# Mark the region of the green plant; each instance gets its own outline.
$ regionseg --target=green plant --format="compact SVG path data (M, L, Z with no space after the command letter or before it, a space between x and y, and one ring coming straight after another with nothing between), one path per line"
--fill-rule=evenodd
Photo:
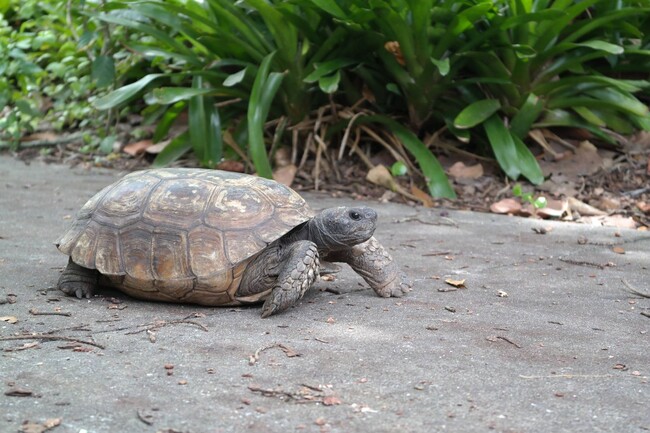
M465 60L463 64L472 77L459 81L459 89L466 107L454 119L455 129L480 131L481 127L502 169L514 180L521 174L534 183L543 182L543 176L536 161L522 141L531 129L545 127L574 127L587 129L602 140L615 142L607 130L628 134L636 128L650 129L647 106L633 95L650 88L648 80L631 80L613 76L613 65L629 65L631 56L648 58L650 51L642 39L650 11L647 2L594 0L577 1L559 0L532 1L510 0L495 2L481 30L472 30L482 38L474 38L454 55ZM646 78L648 61L644 60L639 70Z
M125 73L132 65L132 59L119 52L116 47L126 35L120 31L110 32L101 24L85 16L85 11L96 6L82 2L69 2L63 7L59 1L25 0L21 2L9 2L0 12L0 106L5 107L0 113L0 139L15 143L24 135L34 131L41 123L46 122L55 130L72 127L85 128L99 128L105 121L88 102L89 97L113 85L117 73Z
M390 134L395 147L407 149L398 159L405 159L412 177L421 173L432 196L454 197L453 191L426 138L447 131L478 150L492 151L504 172L513 179L523 176L535 184L543 182L543 174L525 141L531 128L570 126L588 129L600 139L612 141L610 133L650 128L646 105L636 96L647 92L648 37L645 33L650 14L646 1L566 0L469 0L461 2L446 0L354 0L346 2L331 0L205 0L145 0L109 2L95 18L115 26L125 27L146 37L126 44L151 65L166 65L162 72L125 78L123 87L93 102L98 109L118 108L143 94L148 107L143 111L149 122L157 122L154 140L163 139L186 111L189 116L187 131L176 136L154 163L164 165L190 149L204 166L213 167L222 157L246 159L260 175L271 176L270 155L278 145L307 143L316 133L320 140L344 141L352 128L365 131L371 128ZM406 157L412 156L417 166Z
M189 108L188 134L175 141L158 156L157 163L166 163L191 148L204 166L214 166L225 151L221 130L229 129L237 147L245 150L252 160L258 173L271 177L267 141L264 134L266 119L285 116L294 125L308 117L311 111L330 102L341 85L346 91L341 94L348 105L361 95L344 71L365 55L366 43L357 46L346 43L351 36L362 42L372 39L372 35L335 23L335 19L318 8L328 2L267 2L251 0L234 4L226 0L210 0L202 4L194 2L163 2L153 1L109 3L105 12L97 16L103 21L128 27L156 38L154 43L129 45L134 50L172 63L180 71L146 76L95 101L95 106L103 109L117 107L134 98L144 91L152 112L164 113L154 138L162 138L183 110ZM433 195L454 196L444 172L431 153L414 134L390 119L368 116L376 123L387 126L401 139L423 168ZM175 87L154 87L155 82L178 82ZM192 87L187 86L188 77L195 77ZM211 123L204 119L221 119Z
M513 195L520 198L523 202L527 202L532 205L534 210L545 208L547 204L547 199L543 196L539 196L535 198L532 193L524 192L522 188L521 184L518 183L513 186L512 191Z
M323 56L327 49L325 42L326 31L321 32L319 18L311 19L310 12L286 2L268 4L264 1L250 0L244 5L225 0L209 0L204 3L151 1L110 3L104 13L97 15L101 20L149 34L152 40L144 44L130 44L130 48L158 61L171 62L173 70L181 71L146 76L95 102L98 108L113 108L137 96L141 92L151 90L146 99L152 106L163 107L164 128L157 131L156 138L162 137L182 111L177 104L186 104L189 110L188 142L181 142L158 156L161 161L169 160L170 154L192 149L203 166L214 166L224 153L221 130L230 127L239 128L235 138L242 149L247 149L260 175L270 176L271 172L264 140L264 125L270 113L274 116L286 115L295 122L302 120L311 107L310 86L304 80L309 63ZM299 30L301 26L318 40L309 42ZM175 86L151 87L153 81L171 83ZM214 102L223 104L223 108L217 109ZM315 52L310 46L320 47L320 52ZM192 87L186 85L193 76Z

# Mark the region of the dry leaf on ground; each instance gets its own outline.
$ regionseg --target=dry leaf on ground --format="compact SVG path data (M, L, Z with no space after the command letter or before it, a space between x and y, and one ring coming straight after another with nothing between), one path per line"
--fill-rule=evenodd
M465 284L466 279L459 280L447 279L444 282L454 287L461 288L466 288Z
M290 164L276 169L273 174L273 179L278 182L282 184L290 187L294 180L295 176L297 172L297 168L294 164Z
M624 217L620 215L613 215L609 216L589 216L581 217L578 221L582 223L603 226L623 228L631 228L633 229L637 227L637 224L632 217Z
M128 154L132 156L136 156L141 154L145 152L145 150L153 145L153 141L150 139L145 139L147 140L142 140L128 144L122 149L124 153Z
M165 140L151 145L145 149L146 153L155 155L161 153L167 146L172 141L170 140Z
M640 201L636 203L637 208L642 212L646 214L650 214L650 204L643 201Z
M411 192L417 199L421 201L423 206L428 208L433 207L434 203L432 198L430 195L413 185L411 187Z
M537 215L544 218L561 218L569 212L569 206L567 200L561 200L547 199L546 206L537 210Z
M606 215L606 212L603 211L581 201L572 197L568 197L568 203L571 210L577 212L581 215L588 216L593 216Z
M448 170L449 176L459 180L460 178L467 179L476 179L483 176L484 172L483 167L480 163L472 166L466 166L462 161L458 161L451 166Z
M596 148L590 141L582 141L576 149L575 154L568 153L568 156L561 160L557 161L539 161L545 177L560 174L566 176L568 181L577 181L579 176L592 175L602 167L603 161Z
M515 199L507 198L494 203L490 205L490 211L494 213L501 214L515 214L521 211L522 207L521 203Z
M366 179L374 184L382 186L392 191L397 191L399 186L394 179L387 168L382 165L377 165L367 172Z
M40 424L27 421L23 422L20 429L21 433L42 433L46 431L54 428L60 425L62 420L61 418L51 418L53 419L48 419L44 422Z

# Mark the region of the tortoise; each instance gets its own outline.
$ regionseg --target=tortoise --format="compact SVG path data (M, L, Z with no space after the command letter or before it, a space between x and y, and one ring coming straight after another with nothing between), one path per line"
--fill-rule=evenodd
M341 207L329 208L315 214L300 195L280 183L251 175L207 169L168 168L139 171L129 174L96 194L81 208L70 228L56 243L57 249L71 257L58 282L58 288L66 294L89 298L101 282L138 299L198 304L209 306L228 306L263 302L262 318L283 311L297 302L319 277L319 257L327 261L348 263L381 297L399 297L410 290L412 284L373 235L378 214L369 207Z

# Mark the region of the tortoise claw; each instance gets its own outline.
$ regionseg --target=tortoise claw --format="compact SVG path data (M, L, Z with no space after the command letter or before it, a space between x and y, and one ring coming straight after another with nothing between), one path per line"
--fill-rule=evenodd
M70 259L68 265L61 275L57 285L60 290L70 296L75 296L80 299L87 298L91 298L98 280L98 273L96 270L84 268L76 264Z

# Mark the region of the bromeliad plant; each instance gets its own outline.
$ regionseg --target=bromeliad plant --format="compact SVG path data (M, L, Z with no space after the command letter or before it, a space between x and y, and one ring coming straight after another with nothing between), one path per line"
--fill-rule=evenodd
M488 143L505 173L514 179L522 175L535 184L544 181L540 168L524 142L530 130L548 126L574 126L585 128L604 140L611 140L608 130L624 133L634 128L649 129L646 106L633 95L648 90L648 36L644 33L650 16L647 1L567 0L375 0L371 1L301 0L204 0L127 0L108 3L97 18L148 36L141 41L127 45L154 64L165 64L169 72L147 75L94 102L98 108L114 108L144 93L149 117L159 119L154 139L162 139L185 110L189 115L187 132L176 137L155 162L165 164L191 148L204 166L214 166L230 148L250 159L260 175L271 176L270 147L287 137L285 126L296 127L326 105L332 113L345 111L348 116L331 116L330 140L357 124L362 129L370 123L391 133L415 158L433 196L453 197L454 193L438 161L420 138L446 128L464 142ZM273 141L264 132L269 119L278 120ZM620 78L636 72L641 76L634 80Z
M321 105L327 99L314 92L314 85L305 80L308 71L337 49L341 50L340 32L331 32L322 17L311 9L280 1L248 0L241 4L229 0L185 1L155 1L115 2L108 4L107 11L98 16L102 20L132 28L150 36L150 40L142 44L132 44L131 48L151 58L170 62L178 72L148 75L95 102L98 108L116 107L148 89L147 102L152 105L151 112L164 112L154 139L161 139L186 107L189 113L188 134L180 137L159 156L157 163L164 164L191 148L204 166L214 166L222 157L224 150L223 129L234 130L227 138L249 153L259 175L271 177L271 169L263 132L265 123L270 115L274 118L286 115L293 124L303 119L314 106L314 99ZM167 84L161 87L151 88L154 81Z
M647 78L649 49L642 41L650 10L648 2L595 0L573 1L566 0L544 1L510 0L495 2L481 32L456 55L466 59L464 66L470 78L457 82L466 107L454 120L455 129L478 131L482 128L502 169L514 180L521 174L534 183L543 181L541 170L523 141L531 129L557 126L584 128L603 140L614 142L608 131L624 134L630 133L635 129L650 129L647 106L633 95L650 87L649 81L623 79L612 76L613 66L626 65L628 74L634 70L634 62L638 62L636 72Z
M156 61L166 61L179 72L147 75L96 101L95 106L103 109L117 107L145 92L150 112L162 115L153 140L161 139L184 110L189 112L188 133L180 135L157 157L156 164L165 164L191 148L204 166L214 166L225 152L224 141L250 156L258 174L271 177L268 148L264 135L264 126L268 119L284 117L293 125L303 120L319 107L334 102L334 96L340 86L346 88L344 104L350 106L361 93L346 75L350 69L362 62L374 35L357 27L337 24L337 17L326 12L339 10L333 1L299 1L295 2L252 0L234 3L228 0L186 1L111 2L98 17L107 22L127 27L150 36L150 40L140 44L130 44L130 48ZM413 132L387 117L373 119L369 117L363 121L371 120L389 127L415 157L429 180L430 191L437 196L454 196L441 166ZM349 44L353 38L358 44Z

